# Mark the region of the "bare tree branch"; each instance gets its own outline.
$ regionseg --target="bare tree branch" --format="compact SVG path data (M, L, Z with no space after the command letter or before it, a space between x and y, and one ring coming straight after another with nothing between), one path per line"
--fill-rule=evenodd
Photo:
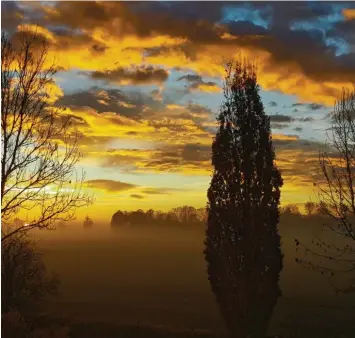
M26 33L19 36L17 41L10 40L6 35L2 33L1 49L2 55L1 64L2 68L1 77L1 132L2 149L1 158L1 196L2 220L6 226L2 226L2 241L14 235L35 228L49 228L59 221L66 221L72 219L76 208L86 205L91 202L91 197L82 191L83 173L79 175L76 170L76 166L81 156L78 146L78 134L70 125L70 117L65 114L65 109L51 102L52 94L50 89L56 70L54 63L49 65L47 60L48 44L36 32L30 34ZM32 214L27 226L13 226L13 220L22 210L31 210Z
M323 259L326 263L318 264L311 263L310 261L300 260L301 263L305 263L310 266L323 272L330 272L332 276L336 272L355 273L355 155L355 90L350 92L343 90L341 97L337 101L332 117L332 125L327 134L327 140L326 145L329 151L320 151L319 157L320 171L323 179L319 180L316 185L318 191L317 194L321 211L324 215L328 216L329 221L323 225L323 230L329 235L333 235L333 241L323 238L316 238L311 242L318 248L312 249L303 245L306 253L310 253L315 257ZM355 291L354 279L350 278L352 285L341 290L345 291ZM337 264L337 268L326 266L331 260ZM296 240L297 245L301 243ZM338 291L342 289L337 288Z

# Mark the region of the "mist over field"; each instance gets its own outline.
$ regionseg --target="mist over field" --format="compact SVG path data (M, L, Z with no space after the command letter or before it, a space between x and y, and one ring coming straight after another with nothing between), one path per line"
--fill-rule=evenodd
M59 274L61 283L58 297L47 301L44 307L44 312L52 315L86 321L100 321L124 324L155 325L180 329L195 329L210 330L214 332L223 331L223 324L207 278L206 267L203 252L204 228L200 225L180 229L175 227L144 227L134 228L124 227L113 229L106 223L95 223L91 229L84 229L80 222L60 226L54 231L39 231L33 234L43 255L47 268ZM281 276L280 282L283 295L278 302L269 330L276 333L305 332L341 332L349 328L351 315L354 308L354 297L347 295L336 295L327 278L316 272L305 268L295 262L296 253L295 238L307 244L317 235L321 233L321 226L310 218L299 216L281 218L280 230L284 255L284 266Z

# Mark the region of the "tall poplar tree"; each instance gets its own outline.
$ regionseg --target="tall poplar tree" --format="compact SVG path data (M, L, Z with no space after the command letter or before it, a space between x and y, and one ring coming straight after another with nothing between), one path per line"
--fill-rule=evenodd
M283 183L280 173L275 164L275 155L272 143L270 128L270 119L265 114L257 82L255 66L247 62L237 62L228 64L224 90L224 100L218 117L219 127L212 146L212 164L214 169L208 193L208 220L205 243L205 256L208 266L208 276L223 318L232 337L263 337L267 330L272 311L280 294L278 283L280 272L282 268L282 255L280 247L280 238L278 233L280 190Z

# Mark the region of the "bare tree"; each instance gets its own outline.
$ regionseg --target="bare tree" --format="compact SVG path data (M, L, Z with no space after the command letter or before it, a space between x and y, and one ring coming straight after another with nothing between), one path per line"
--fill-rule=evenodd
M332 117L332 126L327 134L327 147L329 151L321 151L319 158L322 180L316 183L321 214L326 215L329 220L324 226L324 230L323 235L314 239L313 242L317 250L305 246L306 251L321 259L322 264L318 265L307 262L308 265L334 276L336 272L344 272L351 273L355 272L355 158L355 91L350 92L344 90L341 96L337 101ZM355 291L355 280L350 278L350 284L340 289L334 285L339 291ZM295 244L300 244L297 240Z
M317 207L316 203L309 201L305 203L305 209L307 213L308 216L310 216L316 211Z
M53 103L51 88L54 84L53 77L56 72L55 63L48 65L48 44L38 33L18 33L10 39L3 32L1 42L1 104L1 177L2 241L33 228L50 228L58 221L65 221L73 218L75 209L88 204L91 200L90 196L82 192L81 187L84 179L83 174L77 174L76 165L80 157L78 145L78 135L72 127L70 117L65 113L65 109ZM32 214L25 224L14 225L13 219L20 214L29 210Z
M285 206L280 208L280 213L283 214L300 215L299 207L295 204L289 204Z

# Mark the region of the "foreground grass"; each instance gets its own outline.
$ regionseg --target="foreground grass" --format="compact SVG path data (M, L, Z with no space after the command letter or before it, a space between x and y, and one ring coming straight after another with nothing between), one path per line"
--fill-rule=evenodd
M28 338L123 338L227 338L226 333L217 333L206 330L179 330L160 326L138 325L129 325L117 324L106 322L94 322L63 319L64 318L55 318L46 316L42 316L32 320L31 327L31 333ZM318 330L306 330L300 324L299 328L281 335L269 336L266 338L351 338L355 337L355 328L351 329L347 328L343 332L335 331L319 327Z
M182 329L172 329L167 327L147 325L121 324L106 322L91 321L83 320L53 317L45 315L25 320L21 319L16 321L7 319L7 322L2 321L2 334L8 338L107 338L206 338L228 338L225 333L218 333L206 330ZM355 328L340 330L334 330L324 327L319 327L316 331L300 325L298 329L283 331L282 335L269 336L265 338L351 338L355 337Z
M137 325L117 325L112 323L102 322L97 322L77 321L73 320L69 321L64 319L54 318L43 316L32 320L32 330L31 338L45 338L49 337L62 338L119 338L187 338L219 338L223 335L217 335L211 332L200 330L175 330L159 326Z

